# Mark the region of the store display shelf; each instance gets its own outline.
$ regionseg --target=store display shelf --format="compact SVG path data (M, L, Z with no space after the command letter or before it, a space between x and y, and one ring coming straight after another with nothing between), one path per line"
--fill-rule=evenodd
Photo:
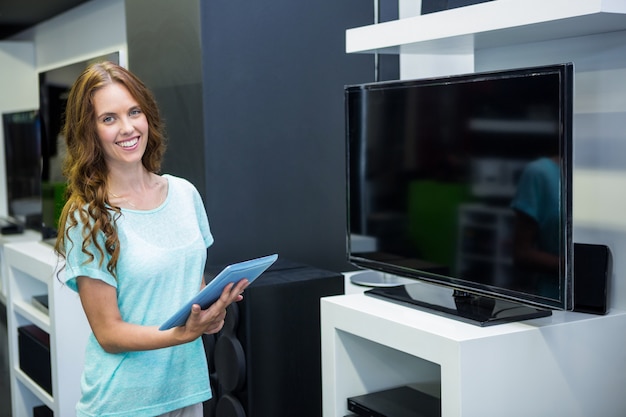
M17 380L22 384L43 403L50 408L54 410L54 400L52 396L47 392L38 384L34 381L23 371L17 365L14 369L14 374Z
M20 300L15 300L13 303L14 310L30 322L46 332L50 334L50 320L49 316L42 312L38 310L27 302Z
M39 241L27 242L17 242L6 244L3 248L8 287L7 309L12 409L15 416L30 416L34 407L44 404L57 416L75 415L75 405L80 397L80 383L84 360L84 352L89 329L78 295L63 283L56 275L60 265L56 254L51 246ZM46 333L48 346L40 346L42 334L33 334L34 326ZM43 375L32 376L32 369L46 371ZM35 298L47 294L50 303ZM46 367L49 359L49 383Z
M607 0L552 0L548 2L541 0L498 0L459 8L346 30L346 53L375 53L444 54L467 54L479 49L499 47L626 30L626 3Z

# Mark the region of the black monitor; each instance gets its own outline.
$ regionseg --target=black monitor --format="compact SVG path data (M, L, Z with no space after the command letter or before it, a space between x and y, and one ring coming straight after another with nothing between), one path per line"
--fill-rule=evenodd
M10 221L20 225L35 228L41 223L41 184L40 180L41 164L41 145L39 112L35 110L28 110L2 114L3 123L8 213Z
M547 310L572 308L572 243L571 222L573 65L568 63L538 67L513 69L434 78L353 85L345 88L347 155L347 251L349 261L358 267L381 272L377 274L354 274L354 280L357 284L388 287L388 276L405 277L440 286L454 298L445 301L445 310L463 297L477 303L475 296L510 301ZM375 294L394 292L379 288Z

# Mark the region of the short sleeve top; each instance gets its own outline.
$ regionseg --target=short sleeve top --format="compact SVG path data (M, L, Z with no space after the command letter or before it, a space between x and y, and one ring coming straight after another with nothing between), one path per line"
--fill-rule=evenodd
M68 230L71 241L66 243L66 265L65 278L68 286L77 291L77 277L84 276L101 280L116 288L119 308L123 321L140 325L159 326L199 291L206 260L206 249L214 242L202 200L196 188L189 181L170 175L163 175L168 182L168 196L160 206L152 210L138 210L122 209L115 222L119 238L120 252L115 277L106 270L109 255L99 255L92 245L91 251L96 257L91 262L80 249L81 225ZM206 357L201 339L178 346L155 350L112 354L105 352L91 333L87 343L84 372L81 383L82 396L77 408L77 416L154 416L210 399L211 395Z

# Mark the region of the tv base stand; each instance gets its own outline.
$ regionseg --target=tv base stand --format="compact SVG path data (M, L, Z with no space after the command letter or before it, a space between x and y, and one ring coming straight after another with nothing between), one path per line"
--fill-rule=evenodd
M417 281L412 283L388 288L376 288L366 291L365 294L385 300L447 317L483 327L550 316L553 311L545 309L537 308L513 301L503 300L492 297L477 295Z

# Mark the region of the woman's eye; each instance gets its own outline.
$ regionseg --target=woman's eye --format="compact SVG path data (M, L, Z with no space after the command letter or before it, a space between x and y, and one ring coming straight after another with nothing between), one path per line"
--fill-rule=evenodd
M113 122L111 121L113 121L113 117L111 116L107 116L102 119L102 122L106 124Z
M141 114L141 110L139 109L135 109L131 110L130 114L131 116L135 116Z

